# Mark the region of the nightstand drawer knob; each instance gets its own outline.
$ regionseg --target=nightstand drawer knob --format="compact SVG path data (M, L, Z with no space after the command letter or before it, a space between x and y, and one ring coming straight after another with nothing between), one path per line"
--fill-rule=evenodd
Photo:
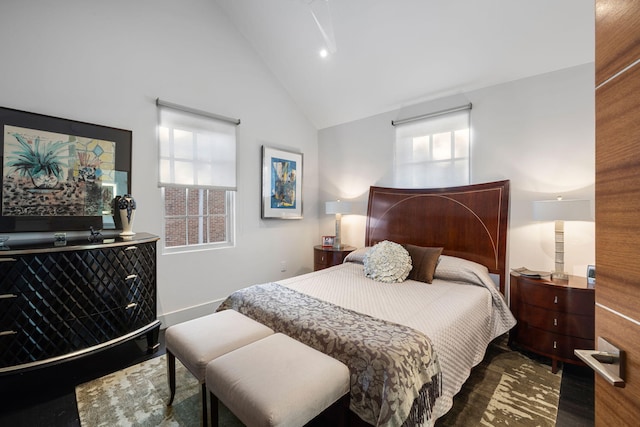
M321 258L321 261L324 262L325 261L325 257L324 254Z
M558 302L558 296L554 296L554 304L557 304Z
M554 340L553 344L553 348L556 349L557 349L557 341Z
M558 323L557 318L554 318L554 323L553 321L554 325L554 326L558 326Z

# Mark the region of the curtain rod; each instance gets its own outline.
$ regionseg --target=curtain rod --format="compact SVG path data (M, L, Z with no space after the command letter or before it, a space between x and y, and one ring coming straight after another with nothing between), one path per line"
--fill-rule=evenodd
M188 107L162 100L160 98L156 98L156 105L158 106L170 108L181 111L214 119L231 123L236 125L240 125L241 121L238 119L220 115Z
M392 120L391 122L392 126L395 126L411 122L429 118L451 113L459 111L468 110L472 109L472 104L468 102L468 104L439 111L398 120Z

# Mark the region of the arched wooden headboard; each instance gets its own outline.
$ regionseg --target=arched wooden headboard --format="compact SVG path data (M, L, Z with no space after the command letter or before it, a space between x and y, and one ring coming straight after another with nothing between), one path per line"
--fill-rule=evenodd
M506 250L509 209L509 180L457 187L434 189L401 189L378 187L370 187L365 244L371 246L380 241L388 240L403 244L411 244L420 246L443 247L445 254L470 260L487 266L490 272L500 276L500 290L504 295L506 275Z

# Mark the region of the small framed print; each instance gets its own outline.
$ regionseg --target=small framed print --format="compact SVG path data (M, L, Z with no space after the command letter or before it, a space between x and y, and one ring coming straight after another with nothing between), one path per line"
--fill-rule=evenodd
M302 219L302 190L303 154L264 146L262 146L262 218L289 219Z
M335 239L335 236L322 236L322 246L325 247L333 247Z
M595 285L596 276L595 265L588 265L587 272L587 281L588 285L593 286Z

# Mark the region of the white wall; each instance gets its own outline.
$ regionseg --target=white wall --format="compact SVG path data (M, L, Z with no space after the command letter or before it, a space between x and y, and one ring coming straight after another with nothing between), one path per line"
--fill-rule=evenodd
M595 199L595 123L594 74L593 63L406 107L357 121L321 130L318 137L320 162L321 202L338 198L359 200L359 213L342 217L343 243L363 246L367 195L369 185L393 186L393 159L394 129L390 121L472 102L472 184L505 179L511 180L511 201L508 261L511 268L522 266L549 271L554 270L554 224L534 222L531 215L532 201L550 199L562 194L565 198ZM593 222L565 223L565 270L571 274L586 276L586 265L595 263L595 235ZM323 215L320 230L322 234L334 234L331 216Z
M158 312L162 319L172 322L191 315L180 311L200 305L204 312L211 309L211 303L224 297L234 290L258 282L275 280L311 270L313 262L312 247L318 241L317 196L317 133L247 43L231 25L215 3L207 0L114 0L99 2L82 0L38 1L3 0L0 6L0 54L2 60L2 77L0 81L0 106L133 130L132 192L138 203L134 230L162 235L162 202L157 184L156 109L154 102L156 97L195 108L241 119L238 138L237 247L229 249L158 256ZM304 220L260 220L261 144L297 150L304 154ZM280 272L281 261L287 261L288 271Z

